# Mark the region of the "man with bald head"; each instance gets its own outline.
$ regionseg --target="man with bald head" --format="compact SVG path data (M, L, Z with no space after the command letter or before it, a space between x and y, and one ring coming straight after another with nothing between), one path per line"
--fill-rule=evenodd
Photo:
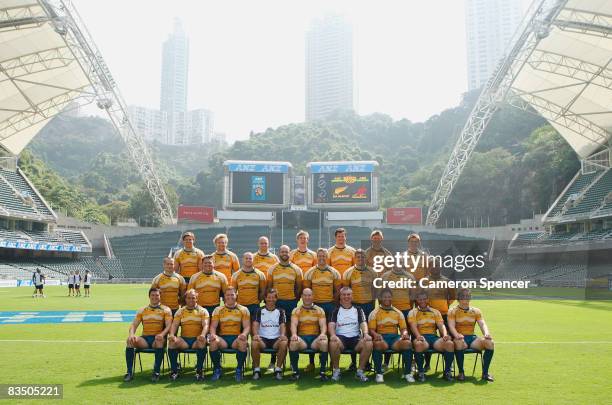
M258 250L253 259L253 266L258 269L265 273L267 272L269 268L279 262L279 260L277 256L269 251L269 239L265 236L261 236L258 240Z
M278 297L277 306L283 309L287 314L291 314L296 307L301 293L303 276L301 269L296 265L290 262L290 249L288 245L283 245L278 249L279 262L268 269L267 277L267 289L275 288L278 292Z

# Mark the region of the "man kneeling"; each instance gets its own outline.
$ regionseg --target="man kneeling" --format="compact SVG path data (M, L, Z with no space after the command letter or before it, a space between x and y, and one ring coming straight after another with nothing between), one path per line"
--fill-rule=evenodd
M235 374L235 378L238 382L242 381L244 367L247 355L248 341L248 336L250 329L250 316L247 308L236 303L237 295L234 287L228 287L224 295L224 305L218 307L213 311L209 338L210 350L210 354L213 365L213 374L210 381L216 381L220 379L222 371L221 366L221 350L229 348L236 350L237 363L238 363Z
M278 298L278 292L273 288L267 291L265 298L265 307L259 308L256 312L252 323L253 331L253 335L251 345L251 354L253 362L253 379L258 380L261 376L260 363L261 351L265 349L273 349L277 351L276 366L274 373L277 380L282 380L282 366L286 358L288 343L286 335L286 316L284 310L275 306Z
M353 306L352 301L352 290L348 287L343 287L340 291L340 306L336 308L332 314L329 325L330 343L330 351L333 369L332 380L339 381L341 376L340 367L339 369L340 356L343 350L353 350L359 354L359 366L356 372L356 378L363 382L367 382L368 379L364 372L365 367L372 352L372 339L368 332L368 325L363 310L359 307Z
M179 374L178 369L178 358L180 350L195 349L197 358L196 365L196 381L203 381L203 367L206 350L206 337L209 327L209 314L207 310L197 304L197 293L195 289L189 289L185 296L186 306L182 307L176 312L169 336L169 348L168 352L171 365L171 370L170 379L174 381L178 378ZM176 336L179 326L181 330L181 337Z

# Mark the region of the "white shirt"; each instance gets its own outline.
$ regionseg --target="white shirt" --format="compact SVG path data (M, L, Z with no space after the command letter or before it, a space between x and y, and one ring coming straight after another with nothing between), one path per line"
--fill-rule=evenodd
M91 277L92 277L90 273L86 273L84 277L84 284L89 286L91 282Z
M68 280L68 284L74 284L75 276L73 275L69 275Z
M362 309L359 307L352 306L348 309L340 306L333 311L330 321L336 324L336 334L348 338L359 336L361 331L360 328L361 323L366 322L365 315Z
M43 278L42 274L40 274L36 272L33 276L34 284L37 285L42 285L43 283Z
M262 307L256 313L254 321L259 322L259 335L264 338L269 339L276 339L280 337L280 324L286 324L286 319L284 310L277 308L271 312L266 307Z

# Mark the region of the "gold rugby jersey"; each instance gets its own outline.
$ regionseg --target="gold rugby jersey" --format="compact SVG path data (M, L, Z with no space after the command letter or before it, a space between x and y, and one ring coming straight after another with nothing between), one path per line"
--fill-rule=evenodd
M198 248L194 248L190 250L186 250L184 247L175 253L174 257L175 263L178 263L178 273L185 277L190 277L194 274L200 271L200 264L204 256L204 252Z
M227 280L230 280L233 273L239 270L240 264L237 255L227 249L226 251L221 253L217 252L213 253L214 269L220 272L225 275Z
M186 288L186 284L184 278L180 275L176 273L168 274L162 272L152 280L151 288L159 288L161 292L161 304L165 305L174 310L179 308L179 297L183 295Z
M367 266L362 269L353 266L346 271L343 276L343 285L351 288L353 292L353 303L360 304L370 303L375 299L373 291L373 287L374 279L380 275Z
M387 308L379 306L370 313L368 320L368 328L380 334L399 334L402 330L407 329L406 321L401 311L392 306Z
M322 269L317 266L310 268L304 275L303 282L303 288L311 288L313 292L313 301L316 303L325 303L332 302L335 297L335 293L341 285L341 276L339 272L332 267L328 266Z
M408 318L408 323L416 323L417 329L421 335L426 334L436 334L437 328L437 323L443 322L442 316L438 310L429 307L426 309L421 309L417 307L409 311Z
M212 306L219 305L221 295L224 293L228 286L227 278L221 272L215 271L209 274L202 271L197 273L191 277L187 289L195 289L198 293L197 303L201 306Z
M393 293L392 298L392 305L401 311L405 311L412 308L412 303L413 299L412 294L413 293L411 288L391 288ZM382 280L385 281L389 281L400 282L403 280L415 280L412 274L408 273L404 270L399 271L399 272L395 269L384 274L383 273Z
M253 266L258 269L265 273L267 272L270 267L279 262L278 257L274 254L268 251L265 255L258 252L253 255Z
M307 272L308 270L317 265L317 257L316 252L309 249L303 252L298 249L295 249L290 252L290 262L296 264L301 269L303 273Z
M285 300L292 300L297 299L296 289L301 291L303 275L301 270L299 267L292 263L286 265L279 263L269 268L267 276L267 288L275 288L278 292L278 299Z
M172 321L172 314L170 308L164 305L160 305L155 307L149 305L138 310L136 314L136 319L142 323L143 327L142 335L156 335L162 332L165 328L165 321Z
M238 304L245 305L260 304L260 295L262 295L265 290L267 281L264 273L254 267L253 270L248 272L242 269L233 274L230 284L231 286L235 287L238 293L237 300Z
M239 335L242 331L242 322L245 320L250 320L250 315L247 308L237 303L232 309L224 305L214 309L212 316L212 320L217 321L218 323L216 334L219 335Z
M448 314L448 318L449 322L451 319L455 321L455 328L458 333L465 335L473 335L475 330L475 326L476 322L483 319L480 309L474 307L470 307L466 309L460 307L460 306L456 306L451 308Z
M181 307L175 314L174 320L179 322L181 332L181 336L191 338L196 337L202 333L203 329L203 322L209 319L209 314L206 309L198 305L194 306L196 307L190 309L187 307Z
M314 305L311 307L306 307L302 305L293 310L291 317L292 319L297 319L298 323L297 331L299 336L310 335L319 335L322 333L319 326L320 319L326 319L325 313L321 307Z
M347 245L343 248L339 248L335 246L335 245L328 249L328 253L327 264L339 271L341 275L350 267L355 265L355 249Z

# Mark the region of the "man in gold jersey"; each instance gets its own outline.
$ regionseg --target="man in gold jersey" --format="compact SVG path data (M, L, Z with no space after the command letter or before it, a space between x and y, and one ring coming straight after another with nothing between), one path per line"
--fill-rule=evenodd
M269 239L265 236L261 236L258 240L258 250L253 259L253 266L258 269L267 274L268 269L275 264L279 262L278 257L274 254L269 251Z
M421 247L421 237L416 233L412 233L407 238L407 246L408 244L407 253L409 258L407 271L411 273L417 281L418 281L427 275L428 271L427 266L428 255Z
M374 349L372 354L376 376L375 378L377 383L383 383L384 381L382 366L383 353L389 349L402 354L404 370L403 378L410 382L415 382L414 378L411 374L411 369L413 352L407 327L406 319L400 311L392 306L392 289L385 288L381 291L379 301L379 306L371 312L368 321L369 331L372 337Z
M447 317L449 308L456 298L456 293L455 289L449 288L432 288L427 288L428 302L430 307L436 309L441 313L445 325L448 329ZM427 277L430 281L441 281L448 282L449 279L441 275L441 268L438 266L433 257L429 257L427 269L429 274ZM426 353L426 360L425 371L430 370L431 353Z
M170 308L173 316L179 308L187 286L183 277L175 272L174 259L170 257L165 257L163 260L163 272L161 273L152 280L151 288L159 288L161 292L161 304Z
M195 240L195 235L191 232L185 232L182 237L183 248L182 248L175 252L174 258L175 272L183 277L188 284L191 276L201 270L201 262L204 255L204 252L194 246Z
M302 271L304 273L313 267L317 265L317 260L316 253L308 248L309 237L309 233L301 229L296 236L297 248L290 252L290 261L298 266Z
M346 244L347 236L346 230L343 228L339 228L334 231L335 241L335 245L328 249L328 258L327 263L337 270L342 276L346 270L354 265L355 263L354 257L355 249Z
M214 266L213 255L205 255L202 261L202 271L197 273L192 276L188 285L187 289L195 289L198 294L197 297L198 305L204 307L210 315L220 303L220 297L225 292L228 287L228 281L224 274L214 270Z
M421 382L425 382L424 359L424 352L430 348L444 355L444 369L443 378L448 381L453 381L452 373L451 369L454 356L454 346L451 336L447 334L447 331L439 311L430 307L428 304L427 294L423 289L416 294L416 302L417 306L409 312L408 319L408 323L411 329L413 338L413 346L416 352L415 357L418 369L418 375L417 379ZM439 331L440 335L436 335L436 331Z
M297 305L298 298L301 293L303 278L303 274L300 268L289 261L290 248L286 245L282 245L278 250L279 256L279 263L275 264L268 270L267 279L267 289L273 288L278 291L278 299L277 306L285 311L286 314L290 314Z
M393 255L389 250L385 248L382 244L384 238L381 230L373 230L370 236L371 246L365 250L366 261L366 265L371 268L375 267L374 266L374 258L380 256L384 257ZM391 270L393 267L385 267L381 274ZM383 261L380 263L384 263L384 259Z
M494 381L493 376L489 373L489 369L494 353L494 343L480 309L470 306L471 292L469 289L461 289L458 296L459 305L452 308L448 315L448 320L449 330L454 338L455 350L455 354L459 370L458 381L465 381L464 367L464 351L468 348L480 351L484 351L483 355L482 380L492 382ZM482 337L477 337L474 333L477 322L483 335Z
M254 262L254 254L246 251L243 255L243 265L239 271L233 274L230 284L236 289L238 295L237 302L248 309L252 321L256 313L260 306L261 301L264 299L267 282L265 274L261 271L253 266Z
M250 317L247 309L236 302L237 295L235 287L228 287L224 295L224 305L217 307L213 313L210 328L209 342L210 346L210 354L213 365L213 374L210 381L217 381L221 376L221 355L220 350L231 348L236 350L237 366L235 374L235 378L237 382L241 382L243 378L244 366L247 357L248 337L250 330Z
M303 288L310 288L313 292L313 300L314 304L322 308L328 320L336 305L335 300L337 299L339 290L342 286L342 282L340 274L337 270L327 264L327 250L320 247L317 251L317 257L318 263L304 274L303 281Z
M343 286L350 287L353 292L353 303L362 308L367 319L374 308L374 301L376 294L374 283L374 279L379 276L372 268L367 265L365 252L361 249L355 250L355 265L348 269L343 276Z
M329 380L325 373L328 356L328 340L326 332L327 328L326 318L323 309L313 304L313 291L309 288L305 288L302 292L302 305L294 309L291 316L289 351L292 374L291 380L296 381L300 378L299 369L299 352L303 350L310 349L320 352L320 378L321 382Z
M203 381L203 366L205 357L206 343L206 337L209 327L209 314L207 310L197 304L197 292L193 289L186 291L185 298L186 305L182 307L176 312L168 338L169 344L168 353L171 366L170 380L175 381L179 376L178 365L179 350L195 349L197 358L196 363L196 381ZM181 336L176 336L180 326Z
M133 378L133 368L135 356L135 349L155 349L155 359L152 379L153 383L159 381L161 364L163 360L165 340L166 335L170 330L172 322L172 317L171 310L167 307L161 304L161 293L159 288L150 288L149 293L149 305L138 310L135 317L130 326L129 331L129 336L126 343L125 355L127 368L127 372L124 377L124 381L129 383ZM141 336L136 336L136 331L142 322L143 328Z
M213 255L213 259L215 267L215 270L225 275L226 279L230 280L233 273L239 270L240 264L237 256L227 248L229 240L226 234L217 234L213 240L216 250Z

